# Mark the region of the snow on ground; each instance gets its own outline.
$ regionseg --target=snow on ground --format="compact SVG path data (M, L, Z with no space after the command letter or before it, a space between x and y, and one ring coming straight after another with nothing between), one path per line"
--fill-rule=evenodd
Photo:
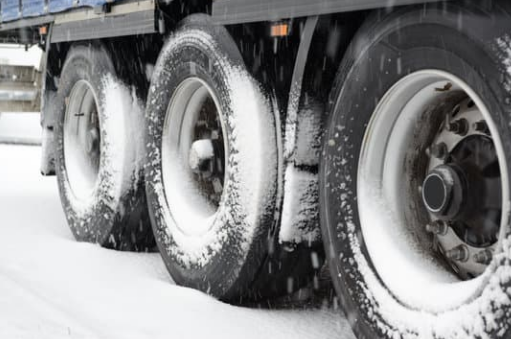
M217 301L202 293L173 285L158 254L127 253L103 249L95 245L76 242L67 227L60 205L55 178L44 178L39 175L40 147L0 145L0 338L35 338L39 339L80 338L152 338L324 338L353 339L348 324L335 309L295 309L267 310L235 307Z
M40 123L40 114L36 113L0 113L0 143L16 143L37 144L41 144L41 135L42 133Z

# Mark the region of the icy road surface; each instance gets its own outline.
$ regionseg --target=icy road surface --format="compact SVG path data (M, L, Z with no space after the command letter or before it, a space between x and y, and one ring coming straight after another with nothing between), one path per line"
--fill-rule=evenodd
M103 249L95 245L76 242L67 227L60 204L55 178L44 178L39 175L40 147L0 145L0 338L12 339L21 338L48 339L71 338L103 338L107 339L126 338L142 339L173 338L273 338L354 339L347 323L340 315L340 311L331 308L315 309L287 309L275 310L235 307L217 301L202 293L173 285L158 254L126 253Z

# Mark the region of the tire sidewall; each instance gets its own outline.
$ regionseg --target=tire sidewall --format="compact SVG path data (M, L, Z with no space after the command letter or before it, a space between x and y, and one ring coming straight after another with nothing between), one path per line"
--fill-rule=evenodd
M441 17L433 6L431 12L407 10L389 15L380 23L360 30L368 46L353 44L340 69L337 82L331 95L330 118L325 138L324 155L320 172L321 201L323 234L336 289L342 300L357 335L363 338L383 338L392 337L393 333L403 336L415 337L421 334L412 329L398 328L399 319L386 319L378 312L379 300L372 293L365 274L361 273L365 269L354 259L361 252L371 271L376 275L363 240L357 205L357 173L362 142L369 122L378 102L393 85L407 75L419 70L434 69L449 72L466 82L482 99L489 111L501 137L507 164L511 162L511 131L509 123L511 119L510 94L502 85L509 77L497 48L491 44L483 44L482 41L494 41L485 36L488 32L460 32L455 22L450 21L457 11L452 10L451 15ZM418 322L425 314L409 310L409 314L414 312ZM473 319L473 326L480 324L484 319ZM468 329L458 328L453 332L464 333ZM500 265L509 265L508 260L503 259ZM340 159L351 159L342 166ZM509 286L509 282L501 286L504 291ZM508 333L510 327L506 326L504 336ZM498 269L497 265L489 268L494 271ZM395 25L399 17L399 30ZM397 305L404 308L398 301L394 300Z

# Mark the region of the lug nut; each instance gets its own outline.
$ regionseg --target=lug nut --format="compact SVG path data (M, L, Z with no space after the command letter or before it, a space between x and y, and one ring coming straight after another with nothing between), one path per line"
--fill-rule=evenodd
M448 228L446 224L444 222L440 221L435 221L426 225L426 231L435 235L445 235L447 232Z
M463 262L467 261L469 257L469 253L467 247L463 245L459 245L459 246L445 252L445 256L449 259L455 261L459 261Z
M476 263L483 265L488 265L491 263L493 256L493 252L490 250L486 249L479 252L474 255L473 258Z
M487 123L483 120L479 120L481 121L478 121L473 124L473 128L477 131L484 134L490 134L489 129Z
M467 134L469 127L468 123L466 119L460 119L450 123L447 127L448 131L455 133L455 134L463 136Z
M442 160L446 158L448 151L447 146L445 143L441 142L442 143L435 144L431 146L430 150L430 154L434 157Z

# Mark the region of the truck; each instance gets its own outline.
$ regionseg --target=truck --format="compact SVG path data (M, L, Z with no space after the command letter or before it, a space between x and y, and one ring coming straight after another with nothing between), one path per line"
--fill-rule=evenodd
M287 295L307 285L317 286L320 269L327 264L341 306L358 338L509 338L511 334L511 187L509 162L511 158L511 3L505 0L464 1L420 0L0 0L0 37L2 42L41 47L43 54L40 84L41 123L43 131L41 174L56 175L63 209L75 239L114 249L130 251L159 251L174 282L201 291L233 304Z

